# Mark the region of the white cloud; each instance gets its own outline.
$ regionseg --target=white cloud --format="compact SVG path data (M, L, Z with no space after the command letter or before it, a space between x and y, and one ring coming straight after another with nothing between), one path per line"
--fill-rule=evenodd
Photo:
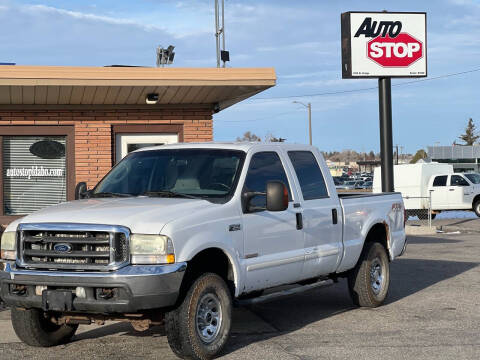
M20 8L21 10L33 13L53 13L57 14L71 17L76 19L93 21L102 22L109 24L120 25L130 25L138 27L148 31L155 30L159 30L166 31L165 29L154 25L146 24L129 19L125 19L87 13L76 11L67 10L59 8L43 5L25 5Z

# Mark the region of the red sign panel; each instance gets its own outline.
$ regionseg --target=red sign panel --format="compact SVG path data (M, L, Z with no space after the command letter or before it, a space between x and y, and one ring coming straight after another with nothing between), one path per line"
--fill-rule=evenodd
M399 35L393 38L387 35L384 37L379 36L371 40L367 44L367 57L377 63L384 67L406 67L423 57L423 44L408 33L400 33Z

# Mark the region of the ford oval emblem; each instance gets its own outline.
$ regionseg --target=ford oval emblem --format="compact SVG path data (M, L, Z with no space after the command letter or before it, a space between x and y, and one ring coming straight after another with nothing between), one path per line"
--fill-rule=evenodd
M64 243L59 243L54 245L54 250L59 253L69 253L72 251L72 247L70 244Z

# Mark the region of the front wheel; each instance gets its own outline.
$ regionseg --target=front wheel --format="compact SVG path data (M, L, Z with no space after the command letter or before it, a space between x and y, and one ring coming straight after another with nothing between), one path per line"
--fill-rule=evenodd
M48 347L60 345L69 342L74 335L79 325L55 325L46 314L46 313L38 309L21 309L11 308L11 319L14 330L19 339L28 345L38 347Z
M480 200L477 200L473 205L473 209L475 213L479 218L480 216Z
M228 339L231 326L232 299L228 288L224 280L218 275L211 273L207 273L195 280L191 286L181 304L174 310L167 313L165 317L165 325L168 342L173 352L182 359L211 359L222 350Z
M384 301L388 292L390 276L389 267L389 262L385 247L376 241L366 243L356 267L351 271L348 277L348 283L350 295L353 301L357 306L366 307L379 307Z

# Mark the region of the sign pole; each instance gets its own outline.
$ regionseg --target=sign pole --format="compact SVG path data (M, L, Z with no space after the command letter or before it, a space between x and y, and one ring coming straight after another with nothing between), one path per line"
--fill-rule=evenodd
M380 77L378 81L379 93L379 109L380 131L381 168L382 192L394 192L393 159L393 150L392 127L392 113L391 90L391 78L387 77Z

